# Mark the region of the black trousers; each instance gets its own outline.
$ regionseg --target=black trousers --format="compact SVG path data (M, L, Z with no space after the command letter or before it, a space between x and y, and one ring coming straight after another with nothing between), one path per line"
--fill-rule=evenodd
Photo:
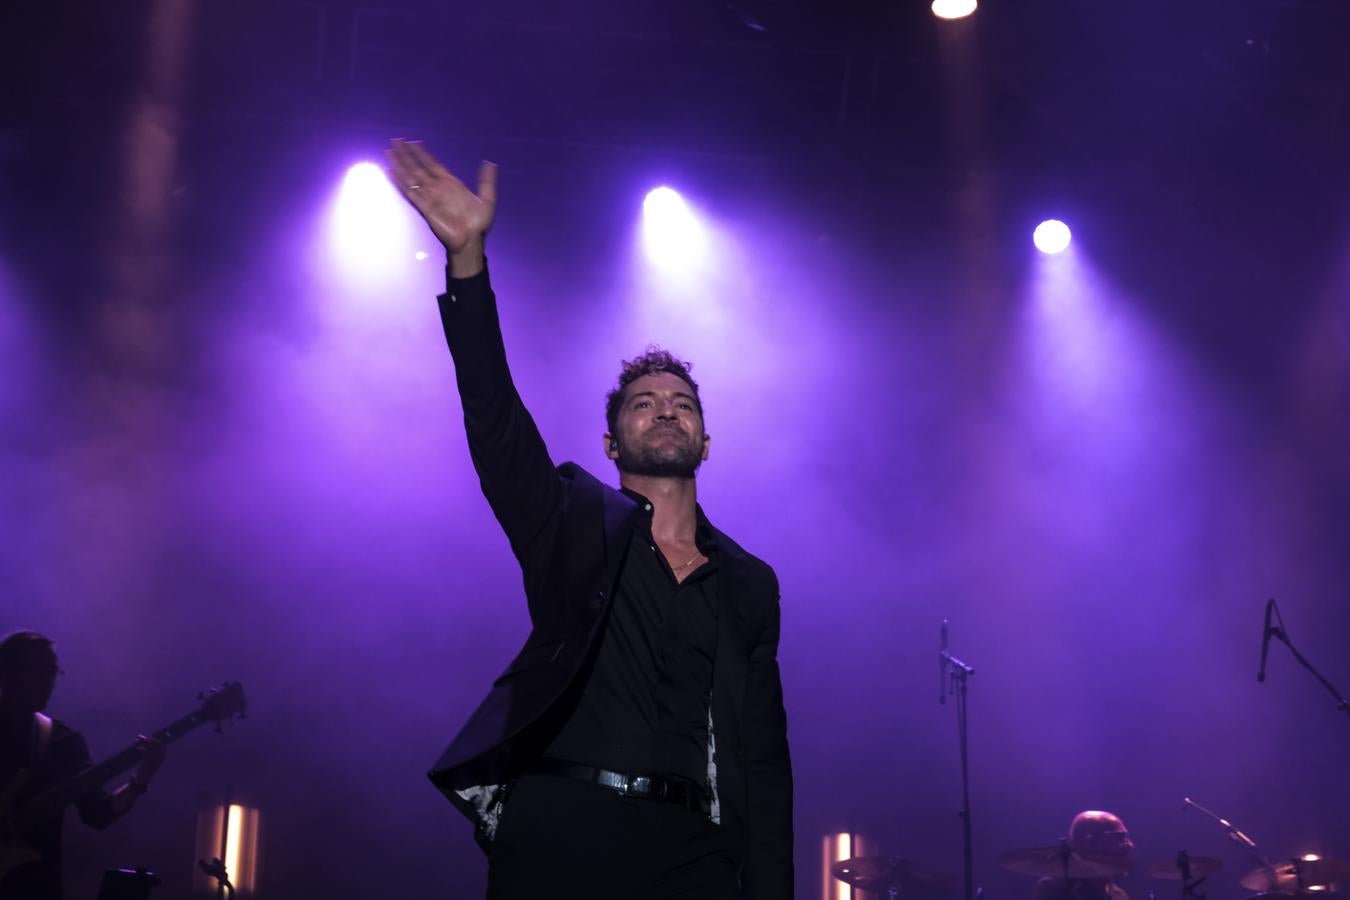
M526 775L517 780L510 792L489 855L488 900L734 900L739 897L737 843L732 835L700 813L663 801L626 796L594 784L550 775Z

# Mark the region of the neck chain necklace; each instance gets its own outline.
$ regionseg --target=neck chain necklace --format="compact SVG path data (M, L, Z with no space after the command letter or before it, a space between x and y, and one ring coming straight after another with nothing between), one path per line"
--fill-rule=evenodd
M701 555L701 551L696 550L695 554L682 564L678 566L673 567L673 572L678 572L688 567L698 559Z

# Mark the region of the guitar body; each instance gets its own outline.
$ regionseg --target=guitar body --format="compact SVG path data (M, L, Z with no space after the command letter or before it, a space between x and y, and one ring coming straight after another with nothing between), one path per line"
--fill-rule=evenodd
M59 896L60 887L59 876L51 866L41 865L43 856L39 851L25 843L16 830L14 814L18 807L18 796L30 779L30 773L25 770L18 773L0 793L0 900L27 900L34 898Z
M10 872L18 867L39 861L42 855L22 842L21 837L15 833L12 817L18 805L17 800L19 794L30 778L30 774L26 769L16 775L0 794L0 898L8 897L8 893L2 886Z
M9 896L2 886L13 871L18 868L40 862L43 858L41 853L19 841L0 844L0 899Z
M0 900L47 900L61 896L62 888L59 869L44 860L43 854L21 843L0 845Z

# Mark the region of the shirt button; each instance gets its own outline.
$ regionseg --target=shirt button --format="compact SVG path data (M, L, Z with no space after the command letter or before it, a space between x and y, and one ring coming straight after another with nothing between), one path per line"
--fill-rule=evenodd
M644 507L644 511L651 512L652 510L652 505L649 503L645 503L643 509Z

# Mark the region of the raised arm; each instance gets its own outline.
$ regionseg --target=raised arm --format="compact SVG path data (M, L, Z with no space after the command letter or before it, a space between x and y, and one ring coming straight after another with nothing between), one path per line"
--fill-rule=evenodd
M449 172L420 144L394 140L387 154L391 180L424 220L447 251L447 292L438 298L446 338L454 361L471 456L483 490L518 559L527 566L561 508L563 487L546 447L511 379L484 254L485 237L494 220L497 194L497 167L485 161L480 167L477 194Z

